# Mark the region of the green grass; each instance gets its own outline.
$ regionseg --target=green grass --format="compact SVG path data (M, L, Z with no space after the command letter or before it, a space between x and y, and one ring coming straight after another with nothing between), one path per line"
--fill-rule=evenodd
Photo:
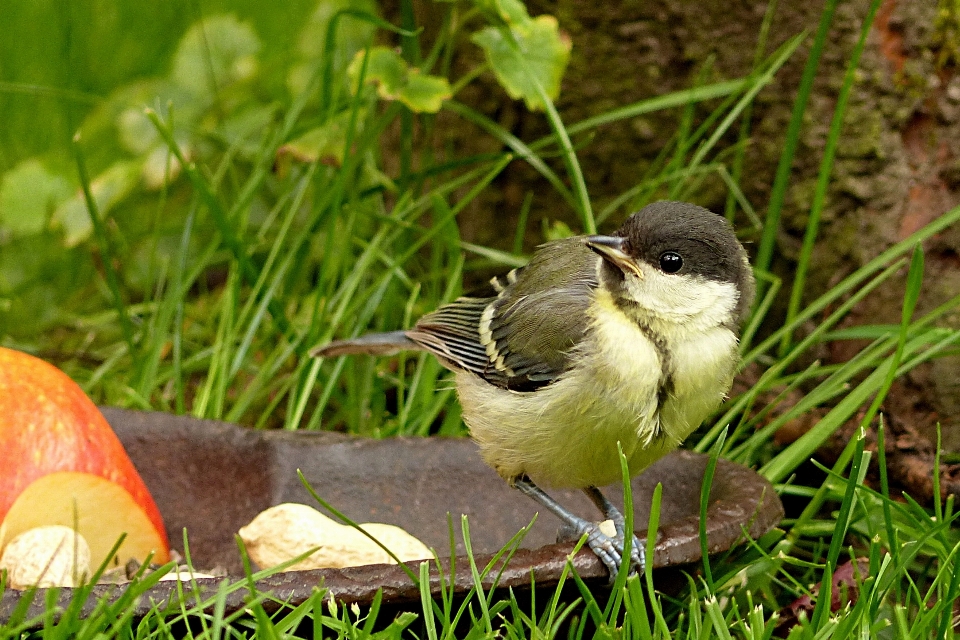
M522 264L526 220L537 194L529 193L510 242L494 249L463 242L456 222L511 163L527 163L558 193L583 231L613 226L628 213L662 196L696 200L705 179L717 176L728 188L726 212L747 239L759 239L758 277L764 284L742 342L744 363L761 372L753 388L729 400L687 445L758 468L797 509L768 537L713 558L677 594L660 594L653 576L618 580L610 599L601 598L571 572L563 580L577 596L565 601L559 589L533 589L532 602L513 594L495 597L481 586L486 567L471 566L477 588L460 605L447 586L438 598L424 591L414 616L384 617L379 603L358 611L330 604L322 592L298 607L268 615L270 595L251 589L253 574L202 601L133 621L129 604L157 578L148 572L135 580L125 599L82 618L77 607L38 620L16 619L0 632L0 638L120 637L128 638L285 636L294 632L327 637L581 637L591 628L600 637L679 638L771 638L782 608L805 594L817 602L788 638L953 637L953 603L960 590L953 501L937 502L932 510L891 492L880 447L881 490L862 486L871 455L857 436L834 466L810 481L808 461L837 430L855 420L864 430L881 428L880 404L896 378L933 358L956 352L960 333L937 327L937 321L957 309L960 297L918 317L916 307L924 273L921 242L960 220L959 207L885 251L816 299L807 291L803 276L810 262L846 101L838 101L795 281L784 284L767 272L795 151L835 2L827 4L817 35L800 34L768 53L762 28L755 68L750 75L641 101L574 123L565 123L542 84L534 83L551 135L525 142L456 97L456 90L489 70L489 63L449 82L455 94L442 108L462 126L499 143L500 152L460 156L439 144L436 117L376 96L363 55L380 20L356 10L324 25L326 58L285 59L274 37L289 38L313 7L305 5L278 18L243 4L234 10L262 36L258 75L218 76L215 90L185 98L168 80L175 43L165 42L154 59L137 58L103 85L39 74L37 83L0 83L0 99L25 138L3 146L0 169L8 175L23 159L38 154L48 174L82 190L77 209L90 217L60 221L84 237L67 249L59 228L0 237L0 343L40 354L62 366L100 403L235 421L255 428L336 429L369 436L465 434L449 375L435 360L422 354L323 361L305 356L311 346L333 338L402 327L460 293L462 278ZM605 126L661 109L677 114L678 130L641 180L595 212L575 152ZM805 41L813 41L770 202L751 204L738 186L754 98ZM418 31L410 3L403 3L403 30L381 29L381 38L402 46L402 60L447 77L452 53L480 29L502 26L479 5L442 5L447 15L431 41ZM900 324L838 328L854 306L907 272ZM61 27L73 29L79 54L61 54L80 66L105 58L91 38L128 42L118 28L101 34L75 15L40 5ZM851 558L863 558L869 568L846 609L830 612L829 576ZM103 176L118 160L139 168L158 159L159 185L150 190L115 180L116 198L104 193ZM809 362L813 349L851 338L870 343L847 363ZM50 131L27 132L17 99L46 100L52 94L67 102L47 103ZM811 430L789 446L775 447L772 437L780 427L815 409L827 409ZM144 40L157 16L129 6L132 33ZM229 590L249 592L249 608L228 616L223 604ZM322 136L305 161L288 153L307 133ZM783 295L789 301L786 322L773 327L766 314ZM145 147L137 152L117 134L117 122L127 122ZM53 130L71 131L82 120L80 140L49 144ZM20 64L19 54L0 47L0 65ZM286 72L302 62L307 73L292 85ZM851 59L843 91L850 88L860 49ZM361 72L350 77L346 64L358 52ZM135 73L153 76L153 84L127 84ZM799 388L803 399L790 407L785 398ZM399 162L388 162L386 149L399 149ZM221 4L204 4L203 15L213 15ZM410 579L423 581L425 564ZM36 40L34 54L50 44Z

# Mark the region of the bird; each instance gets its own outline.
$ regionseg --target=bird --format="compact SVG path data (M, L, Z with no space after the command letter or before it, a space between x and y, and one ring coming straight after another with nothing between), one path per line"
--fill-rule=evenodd
M751 308L756 287L748 256L728 220L705 208L685 202L659 201L633 214L612 234L575 236L540 244L527 263L420 318L411 328L339 340L312 349L310 355L327 358L351 354L389 355L406 349L430 352L453 374L464 421L483 458L505 481L555 515L590 547L615 577L628 543L624 517L597 487L622 480L619 445L632 477L681 444L725 399L739 365L739 330ZM544 488L580 488L615 527L615 535L603 534L598 523L579 517L552 498ZM645 571L644 545L630 532L630 573Z

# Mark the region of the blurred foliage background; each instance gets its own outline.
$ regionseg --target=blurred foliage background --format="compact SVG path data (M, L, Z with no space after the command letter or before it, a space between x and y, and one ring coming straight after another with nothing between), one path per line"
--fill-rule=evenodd
M669 606L671 619L698 620L704 606L718 614L718 629L755 614L754 637L772 637L776 623L754 601L775 612L829 574L847 554L870 556L872 589L840 623L831 615L830 597L819 600L811 619L848 638L855 624L865 638L892 616L916 637L944 637L960 587L952 498L942 505L938 473L920 496L935 508L892 498L881 435L883 407L920 396L890 392L913 372L957 356L956 232L960 212L941 166L919 172L934 133L957 145L960 109L927 118L923 87L956 87L948 58L911 54L942 29L933 18L893 21L929 3L902 3L879 14L880 0L782 4L786 20L777 19L777 3L620 3L631 19L619 21L603 3L530 8L517 0L402 1L390 8L370 0L218 1L157 3L0 1L0 344L34 353L64 368L99 403L227 420L262 428L329 428L375 436L465 433L447 372L425 354L319 360L307 357L308 348L332 338L401 327L460 293L462 285L524 263L531 246L546 239L612 226L651 200L667 198L706 203L732 220L754 256L761 292L743 335L744 369L730 398L688 443L759 469L787 500L785 529L714 562L712 576ZM585 92L561 114L555 103L567 72ZM939 450L919 447L910 460L928 471L940 467ZM892 424L910 436L921 412L909 405ZM570 52L602 33L597 61ZM475 243L481 223L493 229L496 242ZM823 453L831 469L810 461ZM898 430L886 442L908 442ZM737 63L725 64L719 44Z
M62 365L100 402L295 427L309 407L316 427L330 397L350 415L351 428L376 431L395 380L368 363L355 378L363 397L340 398L342 363L320 376L319 364L304 356L309 345L338 333L360 332L372 321L394 325L414 311L424 312L458 291L463 262L455 215L513 159L508 150L459 158L435 133L434 115L460 89L487 71L509 96L559 122L553 106L571 47L552 15L533 16L516 0L439 3L446 18L424 37L409 4L399 7L398 26L382 18L373 0L321 0L284 4L280 10L255 3L102 6L98 3L11 3L0 27L8 35L0 52L0 117L5 121L0 144L0 342L34 352ZM434 384L416 385L418 397L430 407L420 422L427 428L451 400L449 392L431 400ZM480 53L468 74L451 78L453 51L466 46ZM523 256L477 250L488 265L514 266ZM581 175L576 204L586 227L594 224ZM437 365L420 360L414 376L438 377ZM385 275L363 256L389 267ZM568 139L560 155L574 158ZM483 118L465 106L467 118ZM458 426L458 411L447 422Z

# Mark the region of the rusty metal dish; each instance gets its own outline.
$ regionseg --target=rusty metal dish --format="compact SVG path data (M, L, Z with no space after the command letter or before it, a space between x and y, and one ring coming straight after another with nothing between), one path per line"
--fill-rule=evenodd
M172 546L182 552L182 530L187 529L192 563L199 570L220 567L237 580L245 575L234 535L263 509L285 502L299 502L319 508L296 476L299 469L317 493L356 522L386 522L402 527L446 558L450 558L448 513L457 528L456 556L465 552L458 528L462 513L468 517L473 552L480 567L537 514L536 504L512 489L479 459L476 446L467 438L401 438L374 440L327 432L256 431L229 424L166 414L106 408L102 411L124 445L162 512ZM708 457L680 450L660 460L632 482L637 528L648 523L650 497L657 482L663 485L659 535L651 564L655 569L700 562L699 509L701 486ZM743 539L744 528L755 539L772 529L783 516L782 505L771 485L751 469L720 459L715 472L707 518L708 551L712 554L727 550ZM419 591L400 566L372 565L364 567L284 572L258 582L258 589L271 592L286 604L300 604L321 584L343 603L369 603L380 589L385 603L419 602ZM542 512L496 583L501 587L529 586L532 572L539 587L556 584L574 543L556 543L559 521L551 514ZM601 585L607 578L606 568L585 548L573 558L573 565L583 580ZM577 490L555 490L550 493L576 513L596 520L595 507ZM141 606L145 615L153 603L176 599L177 583L161 583L151 588ZM459 557L453 577L455 590L465 592L474 586L467 560ZM21 598L20 592L7 590L0 599L0 623L8 619ZM245 593L239 589L227 597L227 612L245 607ZM95 586L87 606L91 608L98 596L119 591L116 585ZM622 507L622 490L615 485L604 489L613 502ZM222 579L199 579L198 584L212 595ZM41 590L32 602L30 616L41 613L45 596ZM62 588L59 597L64 604L72 598L72 590ZM439 590L439 576L434 566L431 588Z

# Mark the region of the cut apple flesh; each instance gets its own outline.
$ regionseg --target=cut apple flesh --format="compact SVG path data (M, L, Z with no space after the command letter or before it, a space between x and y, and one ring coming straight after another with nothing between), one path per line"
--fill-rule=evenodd
M149 556L152 563L163 563L169 560L163 539L145 513L123 487L100 476L79 472L56 472L41 477L33 482L17 497L0 526L0 549L16 536L33 528L48 525L62 525L74 529L87 540L91 551L91 567L95 569L101 566L121 535L126 534L120 547L108 564L107 568L124 564L132 558L143 563Z

